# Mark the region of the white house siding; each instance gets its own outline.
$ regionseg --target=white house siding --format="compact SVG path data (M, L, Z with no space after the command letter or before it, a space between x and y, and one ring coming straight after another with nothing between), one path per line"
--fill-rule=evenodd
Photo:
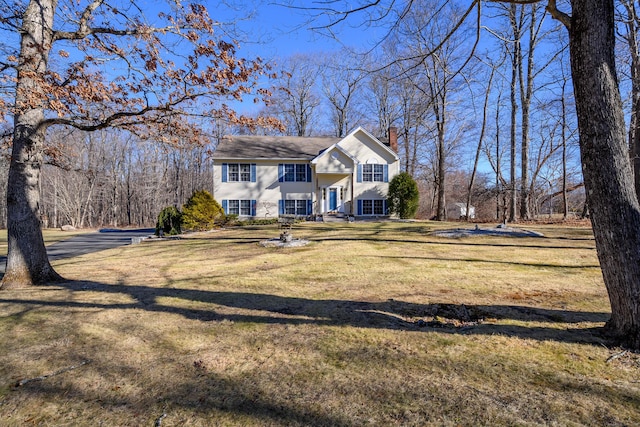
M393 163L396 157L392 151L385 149L370 136L362 130L346 137L337 144L348 152L362 164L372 162L376 162L382 164Z
M279 213L279 200L312 200L313 182L279 182L279 164L308 164L308 162L300 161L274 160L223 159L222 159L216 159L214 163L214 198L222 205L224 200L255 200L255 218L276 217ZM223 167L224 163L256 163L256 182L223 182Z
M347 173L351 174L354 170L354 160L337 148L330 149L316 160L315 167L316 174L334 173L343 174Z

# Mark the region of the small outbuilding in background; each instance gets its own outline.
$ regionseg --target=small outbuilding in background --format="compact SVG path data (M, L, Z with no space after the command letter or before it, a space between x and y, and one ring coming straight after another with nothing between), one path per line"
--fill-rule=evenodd
M447 206L447 218L452 219L463 219L467 217L467 212L466 203L454 203ZM475 206L469 206L469 212L468 219L475 219Z

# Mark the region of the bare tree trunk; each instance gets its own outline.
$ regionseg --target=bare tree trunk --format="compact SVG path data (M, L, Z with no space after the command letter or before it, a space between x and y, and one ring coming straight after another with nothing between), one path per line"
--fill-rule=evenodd
M565 78L562 85L561 103L562 125L561 133L562 141L562 190L563 212L563 220L567 220L568 216L568 201L567 178L567 137L566 133L567 127L566 94L566 89L567 79Z
M89 188L85 203L80 203L79 207L81 211L80 213L79 228L85 228L85 220L88 217L87 212L91 210L93 195L93 191L95 184L95 178L91 177L89 184Z
M611 337L633 348L640 348L640 206L636 197L632 171L627 149L625 123L615 67L614 2L598 0L572 0L572 14L570 36L571 63L580 136L582 164L597 250L612 309L612 317L607 323L607 330Z
M529 180L529 151L530 129L530 109L533 90L533 82L534 78L533 69L535 46L537 42L536 20L537 16L537 4L530 4L531 12L530 11L529 33L529 48L527 54L527 68L526 77L523 73L523 68L522 51L519 49L520 56L518 61L520 88L522 126L521 149L521 175L520 214L521 218L526 220L531 218L530 203L530 194L528 190Z
M411 153L410 148L409 129L405 124L404 133L403 131L404 137L404 141L405 167L405 171L413 176L410 166Z
M40 226L39 213L40 195L38 190L43 158L44 139L46 130L42 124L44 120L44 109L40 104L44 95L39 76L43 76L47 68L48 54L51 48L53 34L52 29L56 1L52 0L30 1L25 12L21 36L20 55L18 69L19 76L16 88L16 113L14 117L13 145L8 180L7 196L8 234L8 251L6 271L2 281L3 289L41 284L62 279L51 266L48 259Z
M517 199L516 184L516 153L517 141L516 137L517 123L517 111L518 107L516 97L517 92L516 87L518 79L518 61L520 54L520 34L516 16L517 8L517 4L510 4L509 15L513 31L514 41L514 46L512 54L512 61L511 66L512 70L510 93L511 106L510 151L510 191L509 222L516 221L517 217L516 212Z
M431 70L431 74L427 74L428 83L432 101L431 107L433 111L436 123L437 135L437 204L436 220L443 221L447 220L446 209L446 169L447 157L446 146L447 112L448 93L446 77L441 77L438 72L441 65L432 59ZM443 75L445 75L443 68Z
M53 195L54 199L53 210L53 228L57 228L58 226L58 174L56 173L54 180L54 184Z
M487 87L485 91L485 98L483 108L483 118L481 128L480 136L479 136L477 148L474 159L474 163L468 187L466 203L466 220L470 220L470 212L472 192L475 181L479 160L482 150L483 141L486 129L489 98L491 90L492 83L495 72L495 67L492 67Z
M447 219L446 212L446 167L445 133L444 114L440 119L442 122L438 124L438 187L437 210L437 220L444 221Z
M500 107L501 93L499 93L498 98L496 105L496 111L495 120L496 128L495 132L496 138L496 181L496 220L500 220L501 217L500 198L502 192L501 177L501 167L500 144Z

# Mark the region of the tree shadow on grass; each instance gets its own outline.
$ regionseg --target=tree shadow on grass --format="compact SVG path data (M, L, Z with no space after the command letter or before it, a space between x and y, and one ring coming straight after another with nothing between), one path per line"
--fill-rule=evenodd
M74 293L74 297L63 301L56 300L30 299L27 293L24 298L7 298L3 293L0 303L7 303L74 308L123 309L138 309L152 312L176 314L188 319L203 321L227 321L253 323L298 325L309 324L323 326L348 326L416 331L434 331L451 334L480 335L491 335L498 334L538 340L551 340L563 342L600 344L605 342L598 329L572 328L566 324L593 323L604 323L610 318L610 313L558 310L516 305L421 304L394 300L376 302L341 300L317 300L247 292L224 292L167 287L148 287L121 283L113 285L88 281L70 281L56 285ZM81 301L83 291L128 296L133 302L98 303ZM531 322L536 324L523 325L516 322ZM499 320L510 320L515 322L497 322Z
M534 238L541 241L541 244L525 243L519 240L521 238L511 238L515 241L512 243L481 241L483 242L477 242L470 239L465 240L439 237L431 240L419 240L404 238L383 238L372 236L364 236L346 237L338 236L336 237L312 237L308 240L321 242L356 241L368 241L380 243L406 243L439 246L472 246L508 248L513 247L523 248L546 249L579 250L591 250L595 251L595 247L558 245L552 245L543 238ZM507 236L501 239L508 239Z
M131 420L142 425L149 425L149 415L153 415L156 425L160 425L164 414L169 417L166 421L172 421L171 416L180 408L191 410L205 419L211 419L213 411L218 411L222 419L227 414L233 414L245 422L249 420L256 425L270 425L274 423L293 426L346 426L352 424L348 418L322 410L322 405L303 405L285 401L250 382L244 382L221 376L215 372L194 368L193 375L179 376L174 377L175 383L161 391L154 389L133 397L107 390L80 389L67 384L63 385L45 381L37 381L15 390L19 390L34 396L40 395L45 399L60 401L70 399L83 402L87 410L102 413L107 411L106 420L109 424L109 416L113 415L115 420L122 421L122 412L126 411L138 418ZM122 369L92 361L86 368L110 372L114 370Z
M470 258L434 256L430 257L410 254L406 256L380 255L382 256L359 255L361 258L368 257L375 257L383 259L416 260L439 262L458 262L473 263L496 264L501 264L539 268L556 269L600 269L599 264L585 265L577 265L554 263L519 262L513 261L506 261L495 259Z

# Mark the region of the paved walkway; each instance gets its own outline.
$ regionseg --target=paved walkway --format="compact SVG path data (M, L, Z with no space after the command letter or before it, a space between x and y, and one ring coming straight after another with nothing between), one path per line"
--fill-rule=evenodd
M132 238L148 236L154 234L154 229L151 228L147 229L103 229L97 232L77 235L66 240L57 242L46 247L48 256L51 261L69 258L131 244ZM6 256L0 256L0 272L4 273L6 265Z

